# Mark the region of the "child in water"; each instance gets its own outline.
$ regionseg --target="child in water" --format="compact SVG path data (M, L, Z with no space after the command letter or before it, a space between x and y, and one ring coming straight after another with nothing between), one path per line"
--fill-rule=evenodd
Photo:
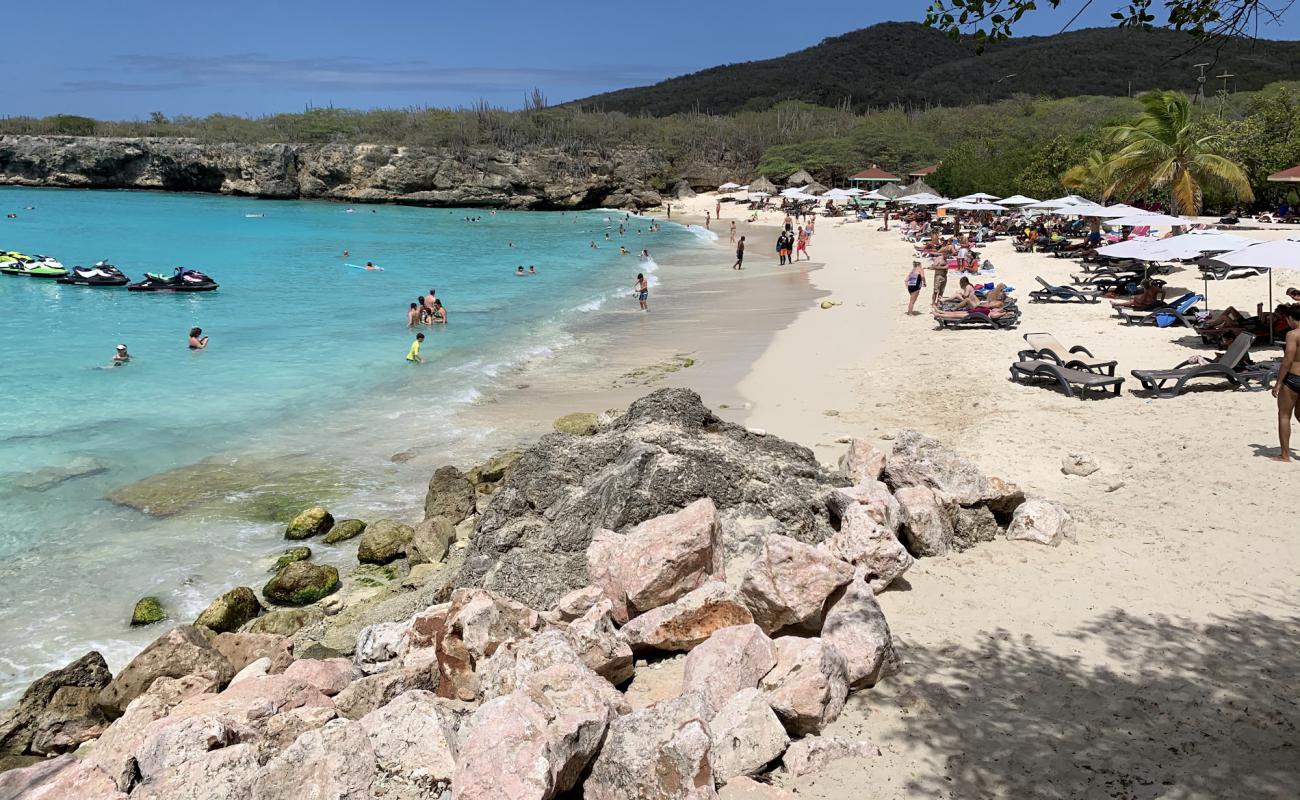
M421 332L416 334L415 338L406 357L407 361L415 363L423 363L423 359L420 355L420 347L425 338L425 334Z

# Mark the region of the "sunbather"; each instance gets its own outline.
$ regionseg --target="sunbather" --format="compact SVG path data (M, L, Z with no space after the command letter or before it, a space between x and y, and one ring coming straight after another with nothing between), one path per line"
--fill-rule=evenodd
M969 278L963 277L959 280L960 293L954 297L940 298L940 305L950 309L963 309L974 308L982 303L977 296Z
M1163 303L1163 282L1146 279L1141 284L1143 288L1141 293L1129 299L1112 301L1111 305L1115 308L1128 308L1136 310L1148 310Z
M999 319L1012 312L999 308L994 308L984 305L962 310L948 310L942 309L937 306L932 307L933 314L936 318L956 320L966 319L970 314L981 314L993 320Z

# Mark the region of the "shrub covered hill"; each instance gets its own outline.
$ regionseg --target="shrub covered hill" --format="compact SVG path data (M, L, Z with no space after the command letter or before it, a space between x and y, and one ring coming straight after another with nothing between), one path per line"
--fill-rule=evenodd
M744 110L763 110L783 100L794 99L830 107L848 103L858 110L894 105L913 107L966 105L1006 98L1019 93L1060 97L1083 95L1122 96L1152 88L1196 89L1197 63L1211 62L1205 74L1233 73L1229 89L1254 90L1274 81L1290 79L1300 71L1300 42L1236 39L1198 48L1190 35L1165 29L1141 30L1110 28L1085 29L1049 36L1015 38L976 54L974 47L919 24L889 22L827 39L813 47L773 59L720 66L646 86L613 91L574 102L582 108L659 116L692 111L723 114ZM1207 83L1207 95L1222 85L1211 77Z

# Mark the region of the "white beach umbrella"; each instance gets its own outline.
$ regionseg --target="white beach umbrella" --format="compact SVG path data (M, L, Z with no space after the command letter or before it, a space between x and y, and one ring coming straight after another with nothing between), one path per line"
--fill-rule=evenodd
M1217 256L1214 260L1230 266L1243 267L1257 267L1300 271L1300 241L1291 240L1260 241L1247 247Z
M1004 206L997 204L985 202L963 201L958 200L946 203L939 206L940 209L949 210L972 211L981 211L1000 212L1008 210Z
M969 202L992 201L996 201L1000 199L998 197L987 193L977 192L978 193L970 194L955 199L958 201Z
M899 202L914 205L940 205L949 201L945 198L940 197L929 193L921 193L905 197L899 199Z
M861 200L890 201L890 198L875 191L871 191L857 195Z
M848 199L854 196L850 191L838 188L829 190L822 195L822 199L843 200Z
M791 198L803 194L802 190L797 187L791 187L785 189L780 192L781 197Z
M732 182L726 182L719 186L719 191L729 191L736 190L742 188L742 185Z
M999 204L1006 206L1019 206L1032 205L1038 203L1038 200L1022 195L1017 194L1010 197L999 200Z
M770 197L770 193L760 191L758 192L751 192L748 196L752 199L764 199Z
M1192 220L1168 215L1149 212L1143 212L1109 220L1107 224L1114 226L1143 226L1160 228L1173 227L1189 227L1197 223Z
M1163 248L1164 240L1148 238L1137 238L1128 240L1097 248L1098 255L1114 258L1123 258L1150 261L1168 257L1163 254Z
M1160 245L1159 258L1178 259L1187 259L1210 253L1221 253L1239 250L1257 244L1258 240L1217 231L1194 231L1183 235L1157 240Z
M845 190L849 195L858 196L868 194L868 191L855 187Z

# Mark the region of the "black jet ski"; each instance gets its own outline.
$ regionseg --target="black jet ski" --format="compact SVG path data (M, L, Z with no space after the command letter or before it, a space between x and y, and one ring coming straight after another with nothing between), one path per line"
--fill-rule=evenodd
M115 267L105 261L100 261L91 267L75 266L68 275L58 279L58 283L72 285L97 286L125 286L129 281L128 277Z
M153 292L200 292L216 290L219 286L216 282L202 272L186 268L176 267L172 276L166 276L154 273L146 273L144 279L136 283L128 285L128 291Z

